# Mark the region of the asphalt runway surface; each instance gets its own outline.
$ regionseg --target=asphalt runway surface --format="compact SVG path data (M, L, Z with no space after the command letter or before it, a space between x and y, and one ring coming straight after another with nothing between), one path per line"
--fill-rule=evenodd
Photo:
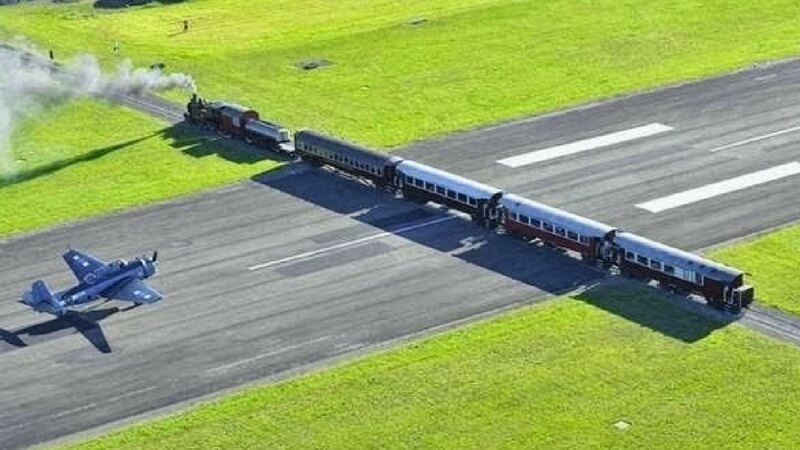
M790 177L655 214L634 206L643 202L783 164L800 160L800 62L792 61L699 82L606 102L566 112L462 133L421 143L397 154L483 182L526 197L607 223L686 250L696 250L756 232L800 220L800 176ZM652 123L665 124L675 129L657 135L513 169L497 163L499 159Z
M0 284L5 288L0 295L0 368L0 405L0 440L6 448L26 446L287 371L348 352L573 288L601 277L598 272L548 248L536 248L483 230L464 218L399 200L353 181L321 170L302 170L298 173L284 172L257 182L242 183L217 192L11 240L0 246ZM36 314L16 302L29 281L44 277L54 289L74 282L59 255L68 243L103 258L131 257L159 249L160 271L149 283L167 296L163 302L126 311L120 301L98 305L82 316L60 320Z
M603 274L554 250L530 245L483 230L463 218L429 206L421 207L374 190L353 180L297 163L285 171L204 194L0 242L0 370L0 442L3 448L25 447L125 419L256 380L278 376L366 348L518 304L535 301L598 280ZM415 145L399 154L688 249L696 249L799 219L797 178L789 178L655 214L636 207L637 203L800 158L799 133L790 132L713 153L711 149L796 126L800 95L793 90L800 78L800 62L791 62L528 120L468 132ZM150 283L167 297L159 304L128 310L118 302L94 305L89 311L61 320L35 314L16 302L32 280L44 277L53 288L68 287L74 280L59 256L69 244L110 260L160 250L160 272ZM668 124L672 131L630 142L514 169L496 163L497 159L650 123ZM168 106L154 105L165 120L175 115Z

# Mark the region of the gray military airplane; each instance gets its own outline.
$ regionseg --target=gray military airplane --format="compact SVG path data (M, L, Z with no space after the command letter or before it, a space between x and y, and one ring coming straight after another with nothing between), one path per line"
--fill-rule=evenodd
M78 280L78 285L64 291L53 293L42 279L34 282L30 291L26 291L21 302L38 312L46 312L59 317L69 312L69 307L95 301L101 297L132 302L136 305L154 303L162 298L161 294L149 287L143 280L155 274L157 262L157 251L150 257L138 257L132 261L118 260L107 263L81 251L71 249L63 254L63 258Z

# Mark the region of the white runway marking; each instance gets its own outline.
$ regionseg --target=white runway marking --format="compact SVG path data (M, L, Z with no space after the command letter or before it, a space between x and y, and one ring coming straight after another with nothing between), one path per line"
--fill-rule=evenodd
M722 195L795 175L800 173L800 162L796 161L756 172L700 187L635 205L639 208L644 209L653 213L657 213Z
M647 125L616 132L578 141L535 151L499 160L497 162L512 168L516 168L535 163L584 152L590 150L609 146L625 142L650 136L672 130L672 127L658 123L653 123Z
M713 153L721 151L736 147L763 140L773 137L789 133L800 130L800 126L793 127L767 134L728 144L718 147L714 148L709 151Z
M418 224L404 227L398 229L380 233L351 241L338 244L328 247L276 260L247 267L251 271L267 268L297 260L311 257L328 252L345 248L355 245L392 235L402 234L408 232L421 228L433 225L456 218L456 216L449 216L439 218Z

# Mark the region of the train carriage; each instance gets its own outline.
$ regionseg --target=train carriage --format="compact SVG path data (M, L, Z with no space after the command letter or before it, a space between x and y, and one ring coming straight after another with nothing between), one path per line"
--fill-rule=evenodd
M618 265L622 273L636 277L658 280L660 284L701 295L713 306L738 311L753 301L753 287L743 283L743 271L711 261L694 254L668 246L628 232L618 232L614 240L615 246L618 250Z
M474 220L480 222L487 227L493 227L497 217L497 204L503 194L501 190L472 180L416 162L406 160L397 165L397 178L395 182L405 197L420 201L432 201L461 211L470 214Z
M501 221L507 233L529 239L536 238L553 245L579 252L584 260L594 261L602 257L604 251L613 239L616 229L611 226L589 219L513 194L504 194L500 201L501 210Z
M309 130L301 130L295 133L295 151L302 159L316 164L327 165L348 173L373 181L376 185L381 187L391 185L395 177L395 167L404 159L366 148L358 145L334 138Z

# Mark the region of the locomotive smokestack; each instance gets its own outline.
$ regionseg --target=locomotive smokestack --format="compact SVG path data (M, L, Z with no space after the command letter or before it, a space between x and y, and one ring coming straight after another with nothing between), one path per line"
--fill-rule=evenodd
M39 112L43 107L61 104L78 98L91 96L109 99L126 95L136 95L173 89L182 89L196 93L195 81L189 75L178 73L164 73L158 68L134 68L129 60L124 61L113 73L103 73L96 58L90 55L77 56L60 68L54 67L46 54L37 51L29 46L24 50L2 46L0 50L0 104L0 179L13 177L15 170L10 141L15 126L22 120Z

